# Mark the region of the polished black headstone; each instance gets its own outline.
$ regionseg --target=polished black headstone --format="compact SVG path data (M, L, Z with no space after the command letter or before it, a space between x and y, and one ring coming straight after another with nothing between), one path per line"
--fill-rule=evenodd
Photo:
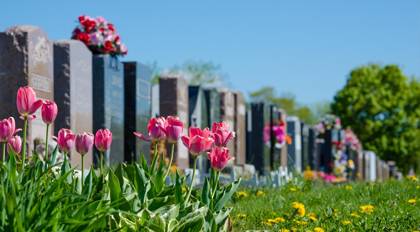
M113 140L110 151L106 155L107 163L118 163L124 161L124 90L123 67L116 57L112 57L107 55L95 55L92 62L93 68L93 125L94 131L103 128L107 128L111 130L113 134ZM95 155L95 163L97 163L96 157Z
M142 154L149 158L150 148L149 144L141 141L134 136L132 132L136 131L147 135L147 123L151 116L151 82L152 71L147 66L137 62L124 62L125 101L125 150L124 161L131 162L138 160L138 156Z

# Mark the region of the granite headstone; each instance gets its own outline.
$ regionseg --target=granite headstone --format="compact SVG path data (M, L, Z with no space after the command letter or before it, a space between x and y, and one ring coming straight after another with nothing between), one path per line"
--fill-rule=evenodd
M69 128L75 133L88 132L92 132L92 112L93 108L92 101L92 54L82 42L75 40L54 41L54 97L59 109L54 130L57 135L60 128ZM72 165L80 165L81 161L80 155L73 151L70 155ZM92 163L92 153L90 152L85 156L84 163L84 167L89 167Z
M96 132L98 129L107 128L113 132L113 141L110 149L105 156L105 161L109 164L119 163L124 161L124 89L123 66L116 57L112 57L108 55L92 55L93 89L93 128ZM95 163L98 163L97 156L94 156Z
M235 164L240 165L244 165L246 162L246 108L245 101L243 95L239 92L235 92L234 95L234 130L236 134L235 138L234 143Z
M53 47L46 34L38 27L26 25L11 27L5 31L0 33L0 80L1 84L0 95L0 118L4 118L12 116L16 119L17 128L23 128L23 121L19 119L18 112L16 106L16 96L18 88L24 86L28 86L32 87L40 99L53 99L54 95L53 88L54 88L53 73ZM28 125L28 155L34 148L34 140L42 141L45 137L46 125L42 122L40 110L36 113L36 119L31 121ZM50 133L52 135L53 128L52 126Z
M148 122L151 117L151 79L152 71L146 66L138 62L124 62L125 101L125 150L124 161L131 162L138 160L138 155L143 154L147 158L150 154L150 145L141 141L134 136L132 132L137 131L147 135L147 126Z
M160 77L159 82L159 93L160 105L159 107L161 116L178 116L180 120L184 123L184 130L187 134L188 126L188 103L189 105L188 96L188 83L184 78L180 77L168 76ZM176 164L179 168L184 169L189 167L189 158L188 151L179 139L175 149L174 159Z

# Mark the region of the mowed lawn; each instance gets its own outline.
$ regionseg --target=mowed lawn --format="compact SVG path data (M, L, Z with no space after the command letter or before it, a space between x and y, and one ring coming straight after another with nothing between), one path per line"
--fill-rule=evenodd
M313 182L297 181L278 189L249 189L245 188L238 190L232 204L234 208L231 215L233 226L233 231L260 230L273 231L312 231L316 232L329 231L420 231L420 182L413 177L402 181L391 180L380 183L356 183L336 185Z

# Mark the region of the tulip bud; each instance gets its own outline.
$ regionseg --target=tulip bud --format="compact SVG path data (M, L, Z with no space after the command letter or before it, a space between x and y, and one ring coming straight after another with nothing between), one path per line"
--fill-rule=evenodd
M16 102L18 111L21 116L26 117L34 118L36 116L32 115L42 106L42 100L38 100L35 92L31 87L27 86L25 87L21 87L18 89Z
M187 148L192 155L194 156L198 156L202 152L210 150L213 145L214 141L211 131L207 128L206 127L203 131L199 128L191 127L189 130L189 136L182 136L181 138L183 143Z
M150 136L151 140L164 140L166 137L166 132L167 122L165 118L161 117L156 117L158 118L151 118L149 121L147 128L149 133L149 138Z
M1 120L0 123L0 142L7 142L7 140L15 134L15 121L13 117L9 117L9 118Z
M225 147L213 147L211 151L209 152L208 153L208 157L210 161L211 167L216 170L219 171L223 170L228 163L232 158L229 154L229 149Z
M76 151L83 156L90 151L92 147L94 142L94 138L93 134L84 132L85 133L77 134L76 136L75 143L76 147Z
M46 100L45 100L42 106L41 111L42 119L46 124L50 124L54 122L56 118L58 111L58 109L56 104L54 101Z
M76 136L73 133L70 129L67 129L63 128L59 130L57 138L57 143L59 147L60 151L68 153L71 150L74 145Z
M111 147L112 139L112 133L110 130L106 129L101 129L97 131L95 135L95 139L94 142L96 147L100 152L104 152L110 148Z
M19 154L21 151L22 144L21 137L16 135L17 136L13 136L8 139L8 145L7 150L8 148L8 153L12 153L10 152L12 151L17 154Z
M215 143L215 145L221 147L225 147L228 143L231 139L232 140L235 136L234 132L230 131L229 128L228 124L227 124L224 122L220 122L218 123L213 123L212 128L212 132L214 137Z

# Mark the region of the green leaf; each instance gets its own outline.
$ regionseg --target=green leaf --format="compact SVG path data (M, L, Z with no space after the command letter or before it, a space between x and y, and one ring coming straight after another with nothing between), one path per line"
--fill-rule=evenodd
M231 198L236 191L240 184L241 179L238 180L232 183L228 186L224 192L223 191L220 198L215 205L215 210L218 211L222 209L225 205Z

